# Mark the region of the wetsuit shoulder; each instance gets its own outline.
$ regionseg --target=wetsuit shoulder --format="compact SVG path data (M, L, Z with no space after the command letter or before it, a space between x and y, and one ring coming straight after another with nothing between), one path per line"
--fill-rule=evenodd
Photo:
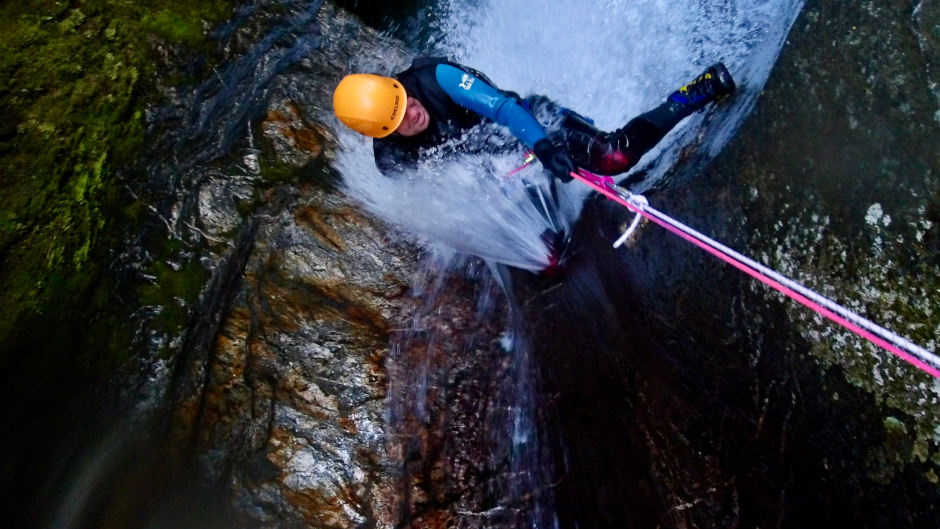
M472 72L447 63L440 63L435 68L435 79L442 90L458 105L509 128L514 136L531 148L539 140L545 137L545 133L538 121L509 94L501 91Z

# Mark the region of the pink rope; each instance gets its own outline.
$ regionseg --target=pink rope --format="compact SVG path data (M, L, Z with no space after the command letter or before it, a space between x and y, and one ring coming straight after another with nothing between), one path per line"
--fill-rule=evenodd
M641 215L672 233L705 250L716 257L796 301L850 330L860 336L885 349L936 378L940 379L940 371L918 358L902 350L894 344L851 322L836 313L777 281L767 276L698 239L684 232L624 199L612 189L613 181L611 177L598 175L580 169L581 172L571 172L572 176L582 181L608 198L623 205L632 211Z
M508 178L526 168L535 160L535 156L533 152L527 151L527 153L523 164L517 167L506 174L505 178Z

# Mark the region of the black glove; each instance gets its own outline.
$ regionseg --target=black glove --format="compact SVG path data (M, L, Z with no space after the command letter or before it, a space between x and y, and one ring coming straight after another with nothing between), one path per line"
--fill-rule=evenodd
M533 149L536 156L544 167L550 171L553 175L565 183L569 182L573 179L569 174L575 170L575 165L566 151L558 148L547 138L542 138L534 144Z

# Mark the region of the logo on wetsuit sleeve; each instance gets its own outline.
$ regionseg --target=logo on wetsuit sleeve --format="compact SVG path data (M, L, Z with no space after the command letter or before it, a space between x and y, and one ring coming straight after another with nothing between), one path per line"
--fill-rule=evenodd
M465 90L470 90L475 80L475 78L468 74L463 74L461 83L458 85Z

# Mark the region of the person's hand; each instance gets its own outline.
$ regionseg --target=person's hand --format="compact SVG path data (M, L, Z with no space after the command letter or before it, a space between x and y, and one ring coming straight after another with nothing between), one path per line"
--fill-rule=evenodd
M569 182L573 179L569 174L575 170L575 165L567 152L558 148L547 138L542 138L536 142L533 148L536 156L542 165L552 173L556 177L565 183Z

